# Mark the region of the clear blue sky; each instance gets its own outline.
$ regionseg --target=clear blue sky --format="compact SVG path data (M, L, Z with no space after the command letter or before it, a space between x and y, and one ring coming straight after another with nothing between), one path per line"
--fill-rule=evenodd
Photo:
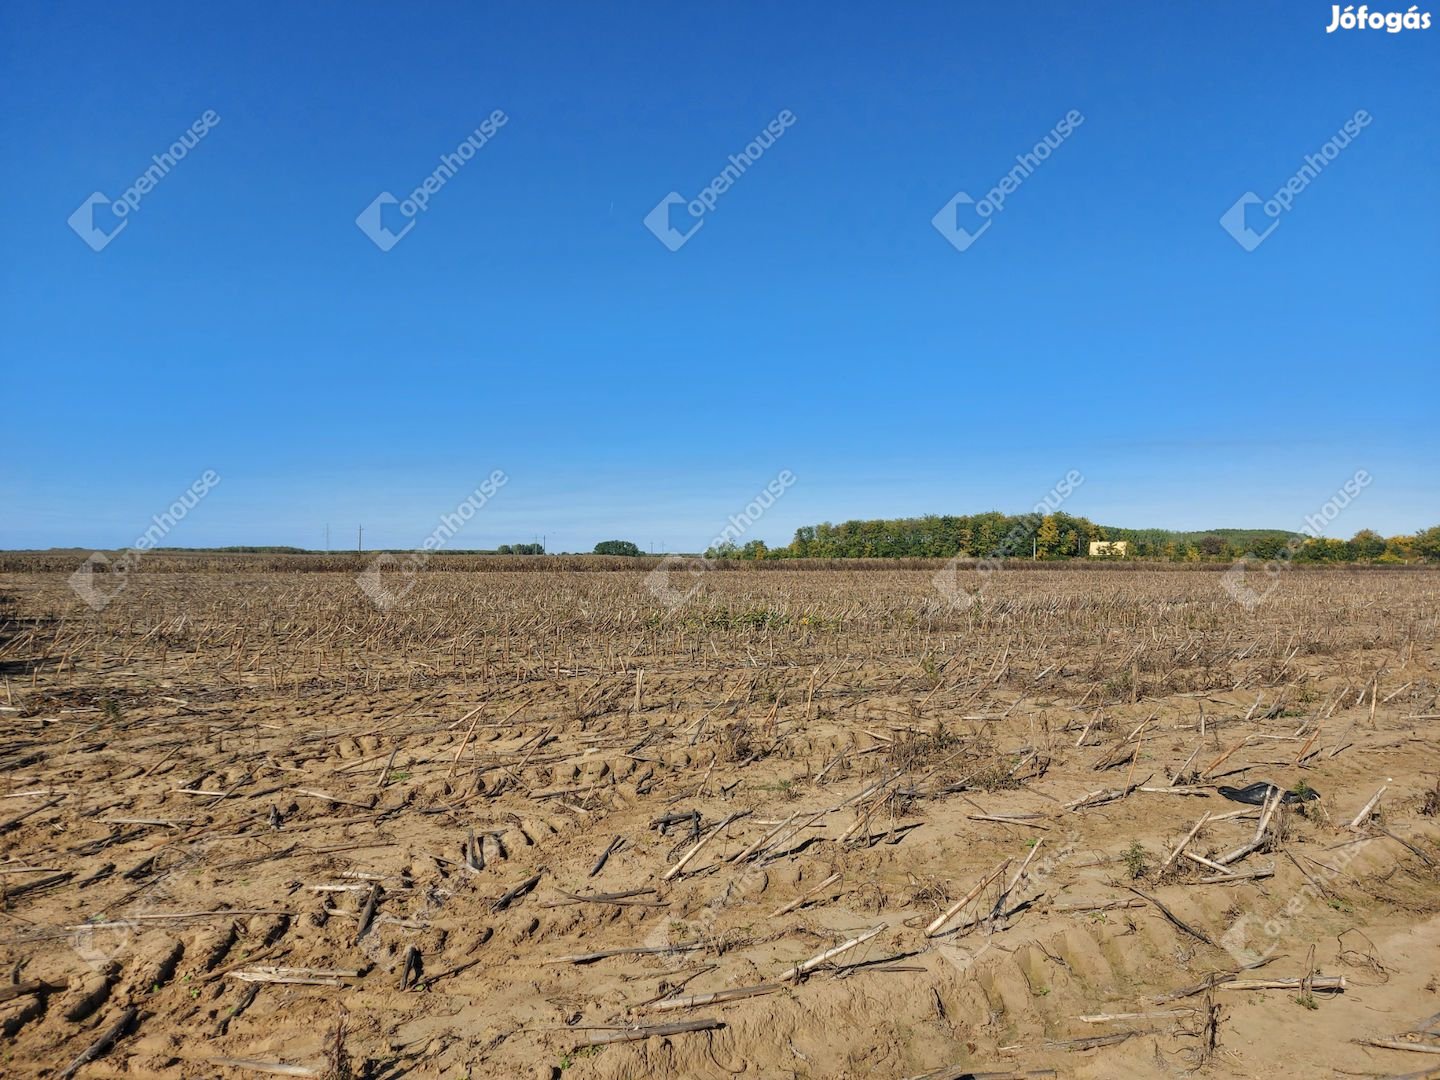
M1064 509L1119 526L1298 526L1360 468L1375 480L1330 532L1408 531L1440 521L1438 424L1440 31L1324 33L1332 9L1324 3L727 5L60 4L22 1L0 9L4 232L0 547L126 545L207 468L222 480L166 542L322 545L327 521L340 547L365 523L367 546L414 547L496 467L511 481L451 544L477 548L546 534L551 550L581 550L612 536L679 551L700 548L783 468L799 479L748 535L784 544L798 524L858 517L1027 509L1072 468L1086 479ZM1085 121L1011 196L989 230L962 254L930 222L958 190L980 198L1072 108ZM1246 253L1218 219L1248 189L1267 199L1360 108L1374 120L1304 191L1259 248ZM497 108L510 120L439 192L394 249L383 253L355 224L381 190L404 197ZM682 249L668 252L642 221L670 190L692 198L784 109L796 120L732 187ZM97 254L66 223L95 190L114 200L207 109L221 118Z

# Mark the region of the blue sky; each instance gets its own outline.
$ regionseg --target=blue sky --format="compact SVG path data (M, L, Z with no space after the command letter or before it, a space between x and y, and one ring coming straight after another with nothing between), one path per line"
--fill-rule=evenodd
M1330 532L1409 531L1440 521L1436 411L1440 343L1436 29L1328 34L1329 4L735 5L686 11L669 5L45 4L26 0L0 10L4 228L0 547L126 545L208 468L222 481L167 539L175 545L252 544L348 545L363 521L367 546L414 547L495 468L510 481L451 544L476 548L546 536L551 550L584 550L610 536L675 550L699 549L784 468L798 480L748 534L784 544L798 524L927 512L1025 511L1074 468L1085 480L1064 508L1107 523L1140 527L1298 526L1360 468L1375 479ZM1260 247L1248 253L1218 224L1247 190L1268 199L1360 109L1374 119L1299 195ZM497 108L509 121L444 184L388 253L357 228L356 217L384 190L403 198ZM1072 109L1084 122L1012 193L978 241L958 252L930 220L960 190L980 199ZM669 252L642 222L671 190L692 199L784 109L795 121L723 195L685 246ZM66 223L92 192L118 197L208 109L220 118L96 253Z

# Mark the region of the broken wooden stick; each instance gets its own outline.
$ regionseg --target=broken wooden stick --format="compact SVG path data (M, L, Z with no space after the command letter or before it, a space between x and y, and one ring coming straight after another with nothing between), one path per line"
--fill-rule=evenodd
M1050 826L1037 822L1018 817L1009 817L996 815L978 814L966 815L971 820L1020 825L1045 831L1049 831ZM1037 817L1040 815L1032 815Z
M351 985L342 980L358 978L361 974L360 969L319 969L264 966L227 972L229 977L245 982L305 985L340 986Z
M403 960L399 988L402 992L408 989L413 975L418 975L420 963L420 951L416 945L410 944L406 949Z
M684 945L679 944L654 947L629 947L605 950L590 953L566 955L542 962L547 966L566 964L581 965L616 956L637 955L652 955L670 952L684 952L710 948L706 942Z
M1230 758L1235 753L1248 743L1250 736L1248 735L1242 738L1216 758L1198 774L1197 779L1202 780L1208 777L1213 770Z
M1411 1042L1400 1040L1365 1039L1356 1041L1360 1044L1383 1048L1431 1054L1440 1054L1440 1045ZM1431 1071L1426 1070L1424 1075L1429 1076Z
M1181 842L1160 865L1158 872L1163 872L1196 836L1209 819L1210 814L1207 810Z
M957 914L1009 866L1012 860L1006 859L981 880L957 902L953 904L934 920L925 929L925 936L930 937L937 936L941 927Z
M318 1070L308 1067L277 1062L271 1062L255 1059L231 1058L210 1058L212 1063L221 1066L275 1075L298 1077L315 1077L320 1075Z
M1202 732L1201 740L1180 768L1173 774L1172 781L1172 786L1179 786L1181 782L1187 775L1187 770L1199 752L1203 745L1204 737ZM1201 715L1203 721L1203 710Z
M816 893L839 880L842 875L838 872L833 874L798 897L772 912L770 917L774 918L787 914L803 904Z
M721 1020L711 1018L697 1020L644 1026L635 1026L616 1030L591 1032L582 1039L578 1045L591 1046L643 1040L648 1038L719 1029L725 1026Z
M1123 788L1106 791L1102 789L1088 794L1078 799L1064 805L1064 809L1075 811L1089 808L1125 798L1134 791L1147 785L1153 775L1136 784L1128 784Z
M62 1080L69 1080L85 1065L104 1055L128 1030L138 1015L138 1007L131 1006L125 1010L119 1019L102 1033L100 1037L70 1063L59 1075Z
M968 1065L953 1065L941 1069L907 1078L907 1080L1054 1080L1059 1075L1054 1069L1047 1069L1024 1071L998 1071L976 1072Z
M728 861L735 862L744 861L763 849L771 839L792 823L799 814L799 811L794 812L736 855L730 857Z
M662 880L667 881L682 873L685 868L715 837L719 835L732 823L738 819L749 815L752 812L747 810L730 814L699 840L663 875Z
M862 934L828 950L824 951L786 971L778 980L783 983L792 979L796 979L836 956L840 955L870 940L888 928L888 924L882 923L868 930Z
M1379 802L1387 787L1382 785L1349 824L1348 828L1352 830L1358 829L1363 822L1370 816Z
M1262 868L1251 871L1239 873L1228 872L1221 874L1194 879L1190 884L1202 885L1215 884L1231 884L1253 880L1259 880L1275 876L1274 868Z
M373 882L370 887L368 898L361 912L355 940L357 944L369 929L373 920L382 890L379 882Z
M1226 867L1189 851L1183 851L1182 857L1212 870L1219 874L1224 874L1234 876L1232 872Z
M1306 758L1310 754L1311 748L1320 735L1323 729L1318 725L1310 736L1292 762L1292 766L1299 766Z
M601 854L589 872L588 877L594 877L602 870L609 858L623 842L623 836L616 835Z
M1025 876L1029 865L1044 843L1044 837L1036 841L1028 854L1007 885L1002 889L988 918L992 924L998 918L1004 914L1004 906L1009 896Z
M1136 908L1145 906L1145 902L1141 900L1125 899L1098 901L1085 901L1067 904L1061 904L1053 905L1052 910L1059 913L1083 913L1108 910L1119 908Z
M1272 816L1282 803L1284 794L1279 788L1272 788L1263 806L1256 832L1252 840L1214 861L1222 866L1226 866L1263 847L1266 842L1266 830Z
M454 771L459 761L470 741L478 724L485 706L483 702L454 725L455 726L467 719L474 718L455 755L447 774L447 778L453 777Z
M1313 991L1342 992L1346 989L1346 980L1344 976L1324 977L1262 980L1234 980L1218 983L1216 989L1228 990L1297 989L1301 989L1308 981L1308 988Z
M1132 887L1128 887L1130 891L1153 904L1168 921L1186 933L1204 943L1213 947L1214 943L1208 936L1185 923L1176 916L1159 900Z
M652 889L629 890L607 893L579 894L556 888L566 900L541 904L547 908L569 906L580 903L592 903L619 906L664 907L669 906L667 901L636 899L639 897L653 895L656 890Z
M1076 1017L1081 1022L1094 1024L1124 1021L1162 1019L1168 1019L1191 1015L1197 1010L1191 1008L1175 1009L1158 1011L1084 1015Z
M506 892L492 905L492 911L496 912L506 910L510 905L530 892L540 881L544 872L543 868L532 876Z
M714 992L675 998L667 998L648 1006L654 1011L663 1011L696 1007L769 994L784 988L784 983L778 982L722 990Z

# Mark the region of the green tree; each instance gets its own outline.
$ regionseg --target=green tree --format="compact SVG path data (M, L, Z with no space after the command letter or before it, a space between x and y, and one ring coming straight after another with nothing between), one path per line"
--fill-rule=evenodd
M816 546L816 526L803 526L798 528L788 550L788 554L792 557L801 558L810 557Z
M1306 541L1295 554L1295 562L1328 562L1347 561L1350 556L1347 542L1327 537L1314 537Z
M1352 559L1364 560L1368 561L1377 559L1384 554L1386 547L1386 541L1381 535L1371 529L1362 529L1353 536L1347 543Z
M1435 561L1440 560L1440 524L1419 532L1413 537L1413 549L1418 556L1428 561Z
M1211 534L1200 538L1196 545L1206 558L1223 558L1229 554L1229 546L1227 541L1222 537Z
M594 554L601 555L626 556L634 557L642 555L642 551L634 542L623 540L606 540L596 544L594 548Z
M978 557L988 557L996 552L1004 539L1008 526L1003 515L993 511L974 516L972 520L972 544L971 553Z
M1271 560L1279 557L1286 547L1286 539L1283 535L1276 533L1253 537L1249 550L1257 558L1263 560Z

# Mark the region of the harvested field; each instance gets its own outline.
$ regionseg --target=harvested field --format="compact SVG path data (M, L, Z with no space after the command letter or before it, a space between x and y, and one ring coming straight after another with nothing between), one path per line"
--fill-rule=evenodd
M662 603L641 572L427 570L385 611L358 588L354 569L299 573L213 558L201 572L158 557L97 613L78 601L63 572L8 563L0 578L0 1016L5 1076L956 1077L965 1075L1284 1076L1299 1059L1353 1075L1426 1075L1440 1041L1440 571L1290 570L1251 611L1232 600L1215 572L1010 569L992 576L976 601L956 607L934 586L935 569L713 569L678 607ZM1260 780L1321 797L1249 806L1217 795Z

